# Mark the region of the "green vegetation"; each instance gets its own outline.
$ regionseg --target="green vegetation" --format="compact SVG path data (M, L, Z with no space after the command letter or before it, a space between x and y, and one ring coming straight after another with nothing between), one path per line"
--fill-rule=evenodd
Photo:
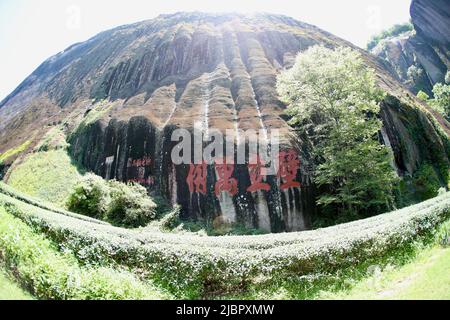
M445 84L437 83L433 88L434 99L431 104L438 110L440 111L447 120L450 120L450 84Z
M30 154L19 164L12 170L7 183L18 190L31 196L46 200L58 205L64 205L71 189L81 177L80 170L76 164L71 159L64 149L52 150L45 152L39 152Z
M92 222L93 223L108 224L108 223L98 220L82 215L77 214L60 208L51 203L45 201L40 199L35 198L20 192L16 190L10 186L0 182L0 193L10 196L32 206L39 208L58 214L65 216L73 217L80 220Z
M404 33L412 31L414 29L413 25L409 22L401 24L397 24L390 28L379 33L379 34L372 36L370 40L367 45L367 50L371 50L377 46L382 40L400 35Z
M88 173L76 184L70 192L67 203L67 208L74 212L99 219L105 219L110 199L110 191L106 181L100 177L94 174Z
M389 263L389 257L410 256L416 246L415 241L422 242L430 238L436 227L450 217L450 192L441 196L414 206L363 220L308 232L247 236L208 237L189 233L173 234L150 228L127 230L96 222L84 220L35 207L0 193L0 202L9 214L13 215L61 246L64 252L71 252L81 264L106 268L121 267L132 271L144 279L164 288L179 298L217 297L247 293L257 290L262 293L264 288L283 288L296 297L314 298L318 292L309 290L310 282L305 285L304 279L320 279L331 286L341 282L343 270L364 269L374 264Z
M21 288L12 280L11 279L9 275L0 270L0 300L31 300L32 298L28 293Z
M350 290L345 290L337 292L327 292L321 293L319 298L324 299L349 299L356 300L379 299L412 300L433 299L431 300L450 299L450 274L448 271L450 264L450 248L435 247L423 249L413 261L397 269L394 265L389 265L382 269L375 266L367 277L351 286Z
M110 181L106 181L99 177L93 174L86 174L75 186L69 197L67 204L69 210L92 217L109 221L117 225L129 227L135 227L144 226L156 217L156 205L147 194L147 190L143 187L137 184L125 184L114 180Z
M130 184L128 185L114 180L109 182L111 193L111 200L107 214L108 220L116 224L131 227L145 226L149 222L155 218L156 214L156 205L147 194L147 190L139 184Z
M392 207L394 185L397 179L394 171L390 165L391 158L388 148L380 144L378 135L383 123L376 117L380 109L378 103L383 97L383 93L376 87L374 70L367 68L359 53L350 49L338 48L334 51L317 45L298 55L294 67L279 76L277 87L281 99L288 104L288 114L292 116L291 124L295 126L301 139L311 144L309 153L314 155L316 167L314 181L322 190L317 203L321 206L323 212L331 212L338 217L332 220L343 222L357 218L383 212Z
M416 199L420 199L420 201L426 200L434 197L438 195L438 192L441 187L440 180L439 182L439 177L431 164L424 163L414 175L413 180L415 191Z
M93 124L112 108L113 104L111 104L108 100L102 99L98 101L93 101L93 107L87 111L82 120L68 138L69 142L71 139L71 135L76 135L78 134Z
M52 150L67 149L69 145L66 140L66 136L64 132L63 125L57 125L48 131L47 133L40 142L35 148L36 151L41 152Z
M433 88L433 92L434 98L432 99L425 93L422 91L418 91L417 97L421 100L428 103L432 108L438 112L445 118L450 122L450 72L447 72L445 79L446 84L439 83L435 84Z
M80 266L72 254L68 251L58 252L55 246L41 235L35 234L31 228L18 219L11 216L0 206L0 255L3 263L10 270L14 270L14 273L22 285L28 288L36 297L44 299L157 299L169 297L150 284L141 282L136 276L125 270L93 266Z
M419 91L417 94L417 98L424 102L427 102L429 99L430 98L428 94L422 91Z
M15 148L7 150L7 151L1 154L0 155L0 165L5 161L13 156L14 156L21 153L27 149L31 143L31 141L27 141Z

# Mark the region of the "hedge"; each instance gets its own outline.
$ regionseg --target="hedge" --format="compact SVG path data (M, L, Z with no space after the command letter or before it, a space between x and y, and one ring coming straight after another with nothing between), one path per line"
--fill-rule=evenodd
M0 261L16 278L22 286L26 287L37 299L75 299L79 300L104 299L108 300L145 299L165 299L171 296L148 284L141 281L132 273L126 270L107 267L87 266L80 266L74 256L67 252L62 253L56 250L52 243L41 235L35 234L30 227L18 219L6 213L4 209L0 206Z
M142 229L128 230L83 220L34 207L5 195L0 195L0 202L9 212L45 234L66 250L72 251L79 260L85 262L100 262L105 265L116 264L129 267L165 286L173 293L181 297L194 298L211 291L222 290L243 290L252 282L264 280L278 281L289 277L331 272L373 259L384 257L389 252L410 245L413 241L427 236L441 223L450 218L450 193L441 196L410 207L370 218L327 228L311 231L268 235L207 237L194 234L182 234L166 233L153 229Z

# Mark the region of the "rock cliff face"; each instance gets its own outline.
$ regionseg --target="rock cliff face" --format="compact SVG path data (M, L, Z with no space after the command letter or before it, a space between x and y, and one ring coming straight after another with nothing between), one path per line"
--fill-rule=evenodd
M294 139L284 111L285 107L278 99L275 87L277 74L283 69L292 66L296 54L312 45L321 44L330 47L353 45L315 27L284 16L261 14L250 16L227 14L178 13L106 31L83 43L74 45L45 62L8 97L0 105L0 153L30 136L37 140L56 124L68 132L71 155L87 168L106 178L140 182L152 193L160 194L173 204L181 204L183 218L204 220L216 225L226 222L234 222L275 232L307 229L315 209L316 190L311 180L311 164L302 147L302 142ZM392 148L396 160L394 164L400 175L412 175L423 162L433 162L438 172L442 166L448 167L448 124L438 115L432 115L395 79L383 63L366 52L361 52L368 65L376 69L379 85L388 93L381 114L385 127L380 135L382 141ZM232 131L237 145L241 139L239 130L261 130L262 135L270 135L272 129L280 129L281 151L280 162L291 164L285 175L274 176L258 181L255 168L242 163L231 166L210 165L204 166L176 165L171 162L171 153L175 143L170 138L174 129L183 128L193 131L194 122L200 123L204 135L215 129Z
M372 51L373 54L387 61L403 83L411 90L415 93L421 90L431 95L434 84L439 82L443 82L450 65L450 2L445 0L412 0L410 12L415 31L411 32L383 41L376 47Z

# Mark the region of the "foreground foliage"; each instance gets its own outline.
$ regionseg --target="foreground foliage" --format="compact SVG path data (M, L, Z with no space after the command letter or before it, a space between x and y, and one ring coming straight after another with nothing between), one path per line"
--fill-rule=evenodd
M117 225L129 227L135 227L144 226L156 217L156 205L147 194L147 190L143 187L137 184L127 184L113 180L109 181L105 181L100 177L93 174L86 174L75 186L69 197L67 204L69 210L95 218L109 221Z
M60 250L72 252L78 260L84 264L94 263L106 267L121 265L129 268L142 277L149 279L171 291L176 297L195 298L207 296L214 292L215 296L233 292L244 292L257 285L272 285L305 277L315 277L321 274L333 273L362 264L369 264L391 255L401 249L407 251L413 244L415 240L425 239L442 222L450 217L450 193L408 208L366 219L328 228L305 232L254 236L235 236L209 237L192 234L172 234L150 229L127 230L104 224L79 219L32 206L6 195L0 194L0 201L7 211L41 232L60 245Z
M157 299L168 297L154 288L139 281L136 276L124 270L121 271L106 267L85 266L81 268L73 255L68 252L59 253L51 242L40 235L35 234L26 224L8 214L0 207L0 260L16 277L22 285L38 298L47 299Z

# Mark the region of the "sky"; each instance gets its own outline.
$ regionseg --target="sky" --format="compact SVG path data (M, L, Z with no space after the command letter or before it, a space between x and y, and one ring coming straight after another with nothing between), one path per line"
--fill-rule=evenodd
M74 43L84 41L102 31L121 25L153 18L163 13L171 13L183 11L230 12L266 12L286 15L317 26L363 48L372 35L395 24L408 21L410 0L240 0L128 0L124 1L100 0L0 0L0 101L11 92L46 59Z

